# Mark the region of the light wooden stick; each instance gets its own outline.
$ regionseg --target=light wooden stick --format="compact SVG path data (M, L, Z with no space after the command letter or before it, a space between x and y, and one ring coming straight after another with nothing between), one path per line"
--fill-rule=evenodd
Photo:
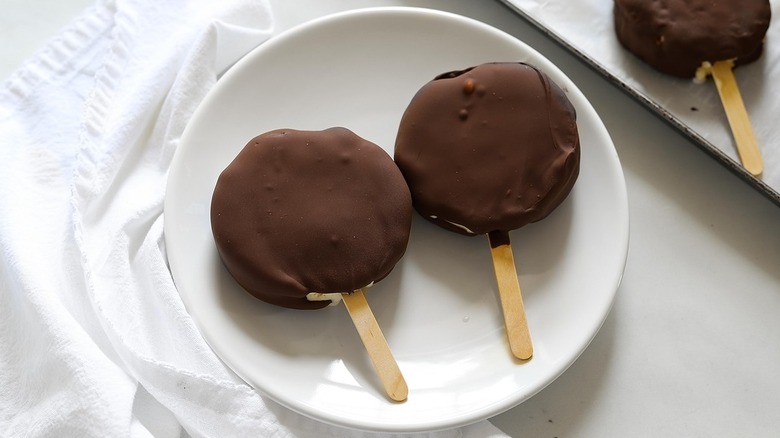
M519 359L526 360L531 358L533 354L533 347L528 326L518 278L508 232L492 232L488 235L501 304L505 322L507 335L512 354Z
M763 171L763 160L748 115L732 70L733 61L718 61L713 64L711 72L729 122L741 162L747 171L756 176L761 175Z
M361 288L350 294L343 294L342 298L369 356L372 363L387 394L392 400L400 402L406 400L408 395L408 387L404 378L369 305Z

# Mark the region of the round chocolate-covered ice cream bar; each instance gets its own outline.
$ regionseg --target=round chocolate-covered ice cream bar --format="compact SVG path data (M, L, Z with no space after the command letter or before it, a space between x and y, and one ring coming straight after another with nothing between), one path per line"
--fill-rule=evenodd
M275 130L259 135L250 141L219 176L213 195L211 207L211 225L217 249L226 268L243 288L256 297L271 304L298 309L318 309L330 304L330 300L313 301L311 296L352 292L382 279L389 274L405 252L411 225L411 198L405 181L389 155L378 146L343 128L332 128L321 131Z
M770 22L771 12L769 0L659 0L655 1L641 0L614 0L614 23L616 34L622 45L659 71L676 76L693 78L703 63L714 63L718 61L733 60L738 65L754 61L761 55L764 39Z
M575 110L559 86L537 68L523 63L488 63L463 70L441 74L423 86L412 99L401 119L395 147L395 159L410 188L415 209L425 218L449 230L468 235L484 234L493 231L509 231L544 218L567 197L579 174L580 149Z

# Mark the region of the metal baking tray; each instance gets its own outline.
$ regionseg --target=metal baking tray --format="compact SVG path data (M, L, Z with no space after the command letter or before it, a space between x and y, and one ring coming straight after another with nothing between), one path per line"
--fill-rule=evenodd
M613 0L499 0L613 82L659 116L670 123L711 156L775 203L780 207L780 124L775 121L780 112L780 24L774 18L768 31L763 56L754 62L734 70L764 161L764 173L756 178L745 170L741 165L726 117L716 89L711 80L701 83L665 75L649 67L621 46L615 36L613 24ZM770 0L773 13L780 11L780 0Z

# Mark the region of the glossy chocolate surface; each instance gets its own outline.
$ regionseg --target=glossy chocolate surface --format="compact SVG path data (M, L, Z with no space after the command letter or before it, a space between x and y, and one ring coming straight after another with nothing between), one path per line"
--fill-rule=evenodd
M261 300L280 306L302 309L322 308L331 302L309 302L305 296L310 293L348 293L382 279L389 273L405 252L410 232L412 207L409 191L401 174L389 155L378 146L343 128L332 128L322 131L275 130L256 137L250 141L219 177L212 199L211 222L216 244L224 265L242 287Z
M771 13L769 0L614 0L614 22L616 34L622 45L659 71L676 76L693 78L697 69L706 61L711 63L724 60L735 60L736 66L756 60L761 55L764 38L770 22Z
M509 231L544 218L567 197L579 174L580 149L575 110L561 89L539 70L523 63L488 63L464 70L442 74L422 87L411 101L402 118L396 142L395 159L410 187L415 208L425 218L449 230L468 235L483 234L493 231Z

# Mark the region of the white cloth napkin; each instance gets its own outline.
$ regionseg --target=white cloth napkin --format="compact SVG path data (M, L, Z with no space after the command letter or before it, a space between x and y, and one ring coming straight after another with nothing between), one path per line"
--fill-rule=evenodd
M167 268L163 232L163 205L168 165L188 119L223 69L271 35L273 22L268 0L102 0L82 14L0 87L0 333L0 436L103 437L241 437L362 437L383 436L329 426L298 415L257 394L225 367L204 342L183 306ZM444 437L494 437L505 436L486 421L463 428L417 436Z

